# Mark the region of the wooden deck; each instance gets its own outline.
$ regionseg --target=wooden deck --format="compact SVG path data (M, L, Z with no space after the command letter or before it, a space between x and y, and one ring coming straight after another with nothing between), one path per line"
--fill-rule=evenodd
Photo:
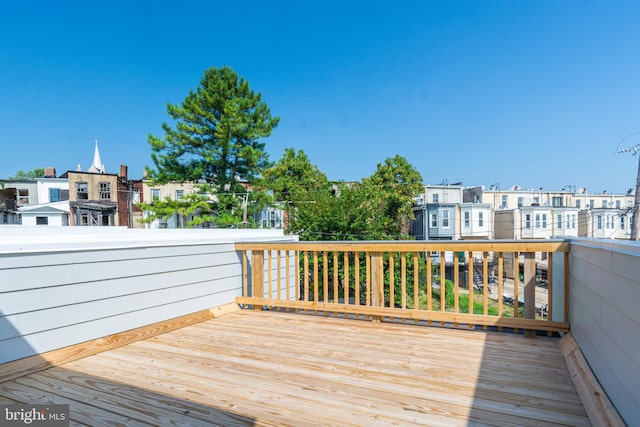
M338 425L342 426L413 425L590 425L570 377L555 338L541 337L530 339L507 333L460 330L276 312L243 310L0 384L0 403L70 403L71 425L110 426L155 425L159 426L212 425L235 426L258 425Z

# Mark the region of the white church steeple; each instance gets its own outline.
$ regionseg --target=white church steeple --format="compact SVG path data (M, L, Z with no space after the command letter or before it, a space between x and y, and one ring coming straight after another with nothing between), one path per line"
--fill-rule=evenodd
M98 141L96 138L95 143L95 148L93 161L91 165L86 172L102 173L106 173L104 166L101 161L101 160L98 147Z

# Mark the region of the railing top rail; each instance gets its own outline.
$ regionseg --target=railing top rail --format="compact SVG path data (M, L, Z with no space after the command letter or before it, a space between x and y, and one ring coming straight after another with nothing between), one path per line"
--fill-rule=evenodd
M439 241L324 241L302 242L239 242L235 244L236 250L295 250L318 251L384 251L407 252L438 251L466 251L507 252L569 252L569 240L561 239L541 239L539 240L495 240L469 241L461 240Z

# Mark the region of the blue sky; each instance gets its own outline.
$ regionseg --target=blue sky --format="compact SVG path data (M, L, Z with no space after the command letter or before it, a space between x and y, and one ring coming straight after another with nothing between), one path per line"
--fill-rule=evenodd
M430 184L462 182L466 185L520 185L527 188L559 189L567 185L587 187L590 192L624 192L635 185L637 158L615 150L640 143L640 133L620 141L640 128L640 1L536 1L296 2L230 2L185 0L181 2L6 2L0 12L0 178L43 166L54 166L58 172L91 165L96 137L107 172L117 173L120 164L128 164L131 178L140 178L145 165L152 166L147 134L162 135L161 123L168 120L165 103L180 103L191 88L195 90L206 67L229 65L248 80L282 122L265 142L272 161L278 160L286 147L302 148L316 165L333 180L358 180L373 173L377 164L398 153L407 158Z

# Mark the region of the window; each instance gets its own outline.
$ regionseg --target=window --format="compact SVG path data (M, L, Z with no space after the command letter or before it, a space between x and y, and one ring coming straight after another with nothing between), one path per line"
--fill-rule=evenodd
M102 200L111 200L110 182L100 182L99 185L99 199Z
M621 202L620 200L616 200L615 204L617 209L620 209L621 207Z
M542 214L542 228L545 229L547 228L547 214Z
M602 207L605 208L607 207L607 202L606 200L602 200Z
M623 230L625 230L625 218L626 217L622 216L620 218L620 228Z
M576 200L576 208L581 209L581 200Z
M77 200L87 200L88 198L88 184L85 182L80 182L76 183L76 196Z
M48 225L48 217L36 217L36 225Z
M571 228L571 219L572 215L567 215L566 218L566 227L567 229Z
M159 201L160 199L160 190L158 189L151 189L151 197L152 201Z
M556 196L552 197L552 206L555 207L562 207L563 205L562 197L560 196Z
M541 221L540 214L535 214L535 228L538 229L539 229L541 225Z
M501 208L507 208L507 195L502 195L501 198L502 202L501 203Z
M531 214L526 214L525 217L525 227L526 229L530 229L531 227Z
M468 212L464 212L464 226L468 228L469 226L470 228L470 212L466 211Z
M562 215L558 214L557 217L557 227L558 229L562 229L563 221Z
M437 194L432 194L432 202L434 203L438 203L439 199L439 195Z
M183 199L184 195L184 190L176 190L175 193L175 199L178 200L179 200Z
M523 206L524 202L524 197L521 196L517 198L517 204L519 208Z
M576 216L574 213L572 216L572 224L571 228L574 229L576 228Z
M448 228L449 226L449 212L450 211L446 210L442 212L442 227L444 228Z
M478 219L478 223L479 227L483 227L483 212L479 212Z
M601 229L603 228L602 217L603 216L599 215L596 217L597 221L597 229Z
M595 201L594 199L590 199L589 204L589 206L592 210L595 206Z
M61 200L60 193L60 189L56 188L50 188L49 190L49 194L50 202L57 202Z
M533 196L533 204L538 205L539 205L539 196L535 196L534 198Z
M140 201L140 191L138 188L134 188L132 194L132 202L135 203L139 203Z
M432 213L431 216L431 226L432 228L436 228L438 223L438 220L437 213Z

